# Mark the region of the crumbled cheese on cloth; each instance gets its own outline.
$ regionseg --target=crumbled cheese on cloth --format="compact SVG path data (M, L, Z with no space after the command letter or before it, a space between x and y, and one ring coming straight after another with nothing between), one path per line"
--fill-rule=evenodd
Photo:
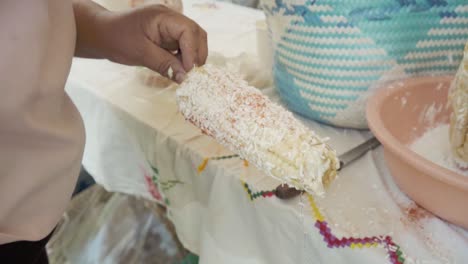
M299 189L313 192L320 195L324 193L324 183L328 184L323 177L327 175L331 178L335 178L337 168L339 164L336 154L324 141L298 121L289 111L271 101L257 89L251 86L234 74L211 65L205 65L204 67L196 68L189 73L187 78L181 85L176 92L179 109L185 118L201 129L205 133L215 138L218 142L248 161L269 175Z

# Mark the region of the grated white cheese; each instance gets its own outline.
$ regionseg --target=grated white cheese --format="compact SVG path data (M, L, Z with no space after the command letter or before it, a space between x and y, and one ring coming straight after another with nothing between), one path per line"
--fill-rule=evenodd
M443 111L444 106L443 104L439 104L433 103L430 105L425 107L421 113L421 114L419 117L419 123L421 123L434 124L436 116L441 113L442 109Z
M419 138L412 143L410 147L413 151L428 160L438 165L458 173L462 175L468 176L468 170L462 170L459 165L458 166L452 152L449 140L449 124L443 124L429 130Z
M299 189L303 189L314 192L319 195L324 193L323 177L328 173L336 174L336 170L339 163L334 152L325 144L323 140L293 117L291 113L280 106L272 102L258 90L250 86L238 76L210 65L206 65L202 68L197 68L191 71L176 93L179 109L184 117L220 143L268 174Z

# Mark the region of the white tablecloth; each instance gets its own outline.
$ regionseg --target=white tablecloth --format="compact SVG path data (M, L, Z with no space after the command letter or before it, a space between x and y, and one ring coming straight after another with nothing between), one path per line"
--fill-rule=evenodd
M468 231L446 223L420 208L399 191L392 180L384 163L381 149L372 152L343 170L324 199L307 195L288 201L282 201L273 196L272 191L278 184L241 160L187 123L177 111L173 91L147 87L136 77L134 68L118 65L105 61L75 59L67 89L80 110L86 125L87 141L83 164L87 169L106 189L144 197L163 203L168 207L168 213L184 246L199 255L201 264L323 263L468 263ZM198 22L208 31L210 50L234 57L243 52L256 54L255 21L264 17L260 12L224 3L202 2L188 0L184 3L185 13ZM332 145L340 154L363 141L370 133L330 128L305 120L306 124L319 133L330 137ZM273 89L264 91L274 100L279 100Z

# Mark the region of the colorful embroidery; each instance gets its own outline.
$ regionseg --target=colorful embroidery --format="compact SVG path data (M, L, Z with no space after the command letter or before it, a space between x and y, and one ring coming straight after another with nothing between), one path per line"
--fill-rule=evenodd
M266 191L254 192L250 189L248 184L246 182L242 182L243 184L243 186L249 197L252 202L255 199L262 197L271 197L275 196L275 190L270 191Z
M162 202L163 199L161 194L159 191L157 184L157 173L155 173L155 171L157 172L157 169L153 168L153 173L151 176L150 173L143 168L142 169L144 178L148 188L148 190L152 197L156 200L160 202Z
M183 184L183 182L178 180L174 180L160 181L159 178L159 170L155 167L151 166L152 171L152 175L148 172L142 167L142 169L146 184L147 184L149 192L154 199L160 202L164 202L167 205L169 205L169 201L167 197L163 197L163 196L160 191L161 190L164 192L169 190L176 186L178 184Z
M209 159L207 158L206 157L200 165L199 165L197 170L199 174L204 171L208 163Z
M315 219L319 221L324 221L324 218L320 211L316 205L312 195L308 195L309 204L311 205L312 210L314 214Z
M324 217L317 206L312 195L306 194L312 211L312 217L316 220L315 225L319 232L322 236L324 241L329 248L341 248L348 247L352 249L360 248L359 249L365 248L380 247L386 248L389 259L392 264L403 264L405 261L404 255L399 246L394 242L390 236L376 236L359 238L349 237L338 238L333 234ZM275 191L265 191L253 192L247 183L242 181L242 184L251 201L260 197L271 197L275 195Z
M160 187L161 185L162 191L166 191L169 190L174 187L178 184L183 184L183 182L178 180L166 180L168 181L163 181L159 182Z
M236 154L232 155L222 156L207 158L206 157L198 167L197 169L198 173L199 173L203 172L208 164L209 160L223 160L235 158L239 158L239 155L235 155ZM248 163L244 163L244 166L248 166Z

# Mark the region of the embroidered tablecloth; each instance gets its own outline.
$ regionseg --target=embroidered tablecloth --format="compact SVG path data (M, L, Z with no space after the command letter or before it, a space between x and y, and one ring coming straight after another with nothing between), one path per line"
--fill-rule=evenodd
M107 61L75 59L67 89L80 110L86 126L87 140L83 164L99 184L112 191L122 192L151 199L167 206L169 216L175 225L180 239L185 247L199 255L201 264L327 263L468 263L468 231L442 221L416 205L397 189L385 165L381 148L373 151L343 170L325 197L321 198L306 194L289 201L278 200L272 193L278 182L264 175L185 121L177 111L173 89L163 90L146 86L137 77L135 68L113 64ZM264 17L261 12L226 3L203 2L188 0L184 2L185 13L199 23L208 31L210 49L230 57L244 52L256 54L255 22ZM323 135L331 138L331 145L341 153L363 142L370 133L332 128L301 119L305 124ZM274 100L279 101L274 89L266 89L266 93Z

